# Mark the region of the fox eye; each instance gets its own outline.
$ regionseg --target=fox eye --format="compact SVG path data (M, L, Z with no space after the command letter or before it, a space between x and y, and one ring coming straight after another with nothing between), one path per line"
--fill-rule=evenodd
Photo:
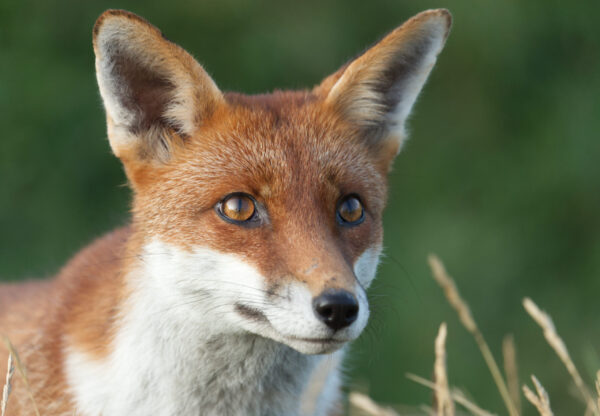
M352 226L360 224L364 219L364 209L362 204L358 196L354 195L349 195L340 200L337 207L337 216L338 222L342 225L347 225Z
M235 193L227 196L217 205L217 211L224 219L234 223L243 223L252 220L255 215L256 209L255 203L253 198L246 194L240 193Z

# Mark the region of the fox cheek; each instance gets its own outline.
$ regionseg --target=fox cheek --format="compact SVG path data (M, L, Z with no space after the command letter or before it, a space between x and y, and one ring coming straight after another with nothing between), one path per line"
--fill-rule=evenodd
M354 264L354 272L357 279L361 286L366 289L368 288L375 277L382 249L381 245L376 245L365 250L357 259Z

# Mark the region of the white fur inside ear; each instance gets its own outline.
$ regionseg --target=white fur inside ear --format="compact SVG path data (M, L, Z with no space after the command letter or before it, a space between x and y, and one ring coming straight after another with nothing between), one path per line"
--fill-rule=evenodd
M403 80L397 80L401 84L397 87L392 87L391 92L396 96L391 98L396 100L396 106L391 112L387 114L387 120L391 134L405 136L404 130L406 121L435 63L444 46L447 30L446 24L441 22L432 22L428 37L429 39L428 46L413 71Z
M107 113L115 125L129 128L135 123L136 113L141 110L132 106L133 100L129 99L129 104L125 101L127 97L131 97L137 92L122 74L123 61L136 62L139 68L145 68L147 72L156 72L158 68L153 63L151 50L144 54L144 46L152 43L152 36L149 29L139 23L123 17L116 17L107 17L100 26L94 40L96 56L96 73L100 91Z
M126 88L126 86L118 82L112 74L113 62L106 60L104 61L97 61L97 81L107 114L116 126L129 126L133 123L134 115L131 111L122 106L120 102L112 92L114 89L121 88Z
M391 91L395 96L396 104L395 108L391 112L387 114L387 120L391 134L405 136L405 123L416 101L419 94L422 90L431 71L436 63L437 57L443 48L444 42L444 33L435 33L435 35L430 37L430 45L426 52L422 57L418 67L405 79L401 81L401 87L396 89L392 87Z
M95 30L94 43L98 84L107 114L109 137L113 150L118 156L136 146L147 146L141 154L150 155L161 160L168 159L172 133L182 137L191 136L203 121L224 98L214 82L197 62L187 52L164 38L158 29L136 16L129 14L109 14L100 18Z
M444 45L450 24L450 18L447 11L427 11L415 17L391 33L348 66L329 92L326 100L340 110L345 117L365 128L381 133L379 137L390 137L401 142L405 136L404 130L406 121L416 100L426 81Z

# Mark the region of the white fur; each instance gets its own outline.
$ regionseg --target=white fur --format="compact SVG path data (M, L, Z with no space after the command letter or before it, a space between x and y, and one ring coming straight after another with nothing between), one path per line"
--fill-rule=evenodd
M366 325L369 315L368 302L363 289L358 284L355 289L355 295L359 303L359 312L356 321L348 327L334 332L315 316L312 305L312 296L306 286L299 282L293 281L288 284L284 294L276 297L271 304L267 305L263 310L275 332L268 329L261 333L307 354L316 354L333 351L339 348L345 343L358 337ZM339 342L328 345L324 345L303 341L296 338L323 339L332 337Z
M96 74L99 87L109 121L109 136L111 147L117 156L139 144L141 137L132 133L132 126L138 114L136 110L127 106L122 102L123 96L135 96L137 91L132 91L133 87L116 75L115 67L120 59L124 56L149 72L160 78L168 79L174 86L168 97L163 97L165 107L163 117L182 134L191 136L198 126L198 115L203 114L207 103L214 104L222 100L222 95L215 83L199 64L186 52L164 40L158 30L147 24L127 17L114 16L104 19L95 38L96 51ZM197 97L202 97L201 103ZM171 59L164 59L167 55Z
M301 399L301 410L300 412L302 416L340 414L334 406L339 400L341 393L342 378L339 371L345 352L344 348L332 354L323 357L321 361L312 373L311 377Z
M298 282L293 281L284 288L279 296L269 296L264 289L265 281L258 271L236 256L201 248L188 252L159 241L155 241L146 246L141 257L143 266L128 275L128 284L132 294L124 307L111 352L105 359L98 361L72 347L66 348L68 382L78 407L78 414L85 416L112 415L197 415L292 416L300 414L300 399L308 386L315 368L321 368L330 357L304 354L332 352L359 335L369 318L365 291L357 283L356 295L360 305L359 317L353 325L334 334L339 343L319 343L303 341L291 338L318 338L331 336L327 327L314 316L310 292ZM315 399L314 415L324 415L335 405L339 395L339 376L336 365L325 372L326 386ZM242 303L263 312L269 322L254 322L236 312L235 303ZM364 260L357 262L356 270L368 278L372 274L366 272Z
M367 249L359 256L354 265L354 272L360 284L366 289L369 287L376 275L377 268L382 249L382 247L378 245Z
M449 27L449 21L447 16L434 13L421 21L419 31L413 30L412 38L404 39L393 48L389 46L382 46L382 42L351 63L331 89L326 101L341 105L346 114L353 120L371 127L375 126L384 127L386 136L398 140L400 147L406 136L405 129L406 121L416 100L426 81L444 45ZM380 85L386 71L397 65L407 65L403 55L415 53L416 43L421 43L423 50L418 50L419 56L405 70L406 74L390 85ZM403 26L388 36L387 40L394 36L406 26ZM388 108L388 101L392 101L392 107Z
M440 23L435 22L430 24L428 28L430 32L429 38L431 42L419 62L418 67L413 69L409 76L401 81L403 87L397 90L397 103L395 108L388 116L388 124L392 129L391 133L403 136L405 135L405 124L415 102L436 62L437 57L443 48L447 29L443 19Z

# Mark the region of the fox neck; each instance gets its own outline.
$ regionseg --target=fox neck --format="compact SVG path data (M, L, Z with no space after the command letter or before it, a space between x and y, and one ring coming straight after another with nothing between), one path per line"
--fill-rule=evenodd
M178 296L174 288L162 284L159 253L166 255L164 251L144 251L147 255L142 264L124 275L129 295L123 298L120 308L122 315L117 321L111 349L104 358L93 358L75 346L67 347L67 377L80 412L85 415L108 414L146 415L155 413L159 408L161 414L297 415L299 410L299 398L307 385L311 372L323 357L304 355L282 344L253 334L230 330L218 298L198 297L194 299Z

